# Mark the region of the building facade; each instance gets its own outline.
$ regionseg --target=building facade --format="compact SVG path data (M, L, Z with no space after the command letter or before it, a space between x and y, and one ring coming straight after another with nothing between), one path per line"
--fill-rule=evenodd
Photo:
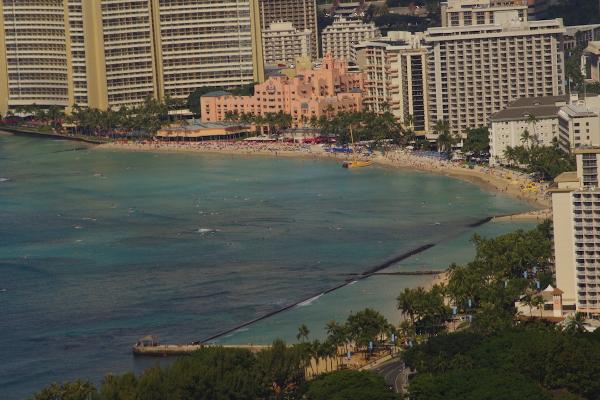
M580 104L574 103L566 106L562 107L558 114L559 130L559 144L563 151L568 152L577 148L589 146L600 146L600 109L593 110Z
M434 125L436 120L444 120L448 122L453 133L463 134L467 128L486 126L491 115L507 107L510 102L522 97L538 97L563 95L564 89L564 61L562 37L565 31L561 19L525 23L511 22L501 25L487 25L428 29L423 38L423 42L428 49L428 109L430 124Z
M560 175L556 178L554 187L550 190L552 197L554 244L556 276L557 287L563 291L563 303L575 306L577 311L590 314L600 314L600 192L598 179L600 163L600 149L596 148L575 149L577 164L577 172L567 172Z
M201 0L153 0L155 27L154 31L156 46L158 75L161 77L159 87L161 97L186 98L195 88L204 87L245 85L262 80L264 69L262 58L261 38L258 22L258 9L256 0L222 0L209 2Z
M365 85L364 102L367 109L380 113L388 110L394 114L399 120L413 128L417 134L424 134L430 130L429 120L427 110L428 101L427 82L427 64L428 50L421 45L419 37L406 32L389 32L387 37L363 43L356 46L357 62L360 67L365 73Z
M442 27L454 27L478 25L501 24L512 20L522 22L528 21L528 9L527 0L449 0L441 4L441 15Z
M356 62L356 57L355 46L360 43L381 37L381 33L374 23L365 23L361 20L357 19L348 19L340 17L335 19L332 25L325 28L322 32L322 45L324 53L330 53L336 58L342 58L352 62Z
M311 58L315 61L319 55L319 44L317 26L317 11L316 0L259 0L260 20L260 25L261 29L267 29L271 23L284 22L291 22L296 29L300 31L311 30L311 42L310 46L312 50Z
M567 26L564 38L564 46L566 50L570 50L578 48L583 50L591 41L600 41L600 24L593 24L589 25Z
M582 72L586 80L594 82L600 82L600 41L592 41L588 43L588 44L584 51L583 51L581 60Z
M211 93L202 97L200 106L203 122L211 122L224 121L229 113L250 114L257 116L281 112L291 115L293 128L307 126L312 119L327 115L332 115L342 112L357 112L362 110L364 82L362 73L348 73L346 61L336 59L326 54L320 69L299 70L295 77L281 76L270 77L266 82L255 86L255 92L253 96L234 96L226 92Z
M312 53L312 32L309 30L299 31L289 22L282 22L278 23L273 23L269 25L268 29L263 30L263 50L265 62L268 65L278 64L282 63L287 65L294 64L298 58L305 57L311 57Z
M500 165L506 162L504 151L509 147L527 146L533 143L545 146L550 146L555 138L559 138L559 119L558 114L561 108L567 104L567 96L555 96L557 97L525 98L514 101L507 108L492 115L489 126L490 136L490 165Z
M0 96L0 113L4 114L11 108L24 105L59 106L68 108L74 104L102 109L140 104L147 97L163 99L167 96L184 99L194 89L205 86L231 86L247 84L264 79L264 71L259 20L258 0L221 0L214 2L199 0L3 0L0 4L0 30L6 34L0 36L0 92L6 92L9 96Z

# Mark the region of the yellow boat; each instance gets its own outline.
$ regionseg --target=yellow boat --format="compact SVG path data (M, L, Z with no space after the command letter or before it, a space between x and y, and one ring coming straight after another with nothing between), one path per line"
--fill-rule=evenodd
M372 165L372 161L368 160L364 161L357 160L356 157L356 149L354 145L353 133L352 126L350 126L349 131L350 129L350 133L353 151L354 159L350 161L344 161L342 165L344 169L345 168L355 168L368 167Z
M372 161L345 161L342 166L345 168L352 168L367 167L372 165Z

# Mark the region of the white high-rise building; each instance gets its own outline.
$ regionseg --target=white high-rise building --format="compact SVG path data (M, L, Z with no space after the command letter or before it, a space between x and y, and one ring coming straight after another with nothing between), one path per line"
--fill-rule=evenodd
M553 221L555 261L557 287L563 291L563 303L576 306L577 311L592 314L600 314L600 191L598 178L600 165L600 148L581 148L574 151L577 162L577 172L567 172L560 175L555 179L555 185L550 191L552 195Z
M282 22L278 23L273 23L269 25L268 29L264 29L262 33L263 37L263 51L265 60L265 64L276 64L280 63L291 64L295 63L299 57L310 57L312 53L311 41L312 33L310 30L299 31L289 22Z
M491 116L489 125L490 137L490 165L504 164L506 160L504 152L508 147L529 146L535 143L542 146L549 146L553 144L553 140L559 138L559 110L567 104L567 96L551 96L538 98L521 98L511 103L507 108L496 113ZM528 132L528 136L523 133Z
M365 23L359 19L348 19L341 17L337 17L333 23L322 31L322 45L324 53L330 53L336 58L354 62L356 58L355 50L354 48L357 44L375 39L381 37L381 33L374 23Z
M502 23L511 20L517 20L523 22L528 21L528 9L527 0L449 0L441 4L441 19L443 27L452 27L478 25L484 25Z
M429 48L428 65L429 119L432 126L439 120L446 120L454 133L464 133L466 129L487 126L490 115L507 107L511 101L524 97L558 96L564 93L564 58L562 44L562 36L565 30L561 19L523 23L519 22L508 22L502 25L484 25L428 29L423 38L425 45Z

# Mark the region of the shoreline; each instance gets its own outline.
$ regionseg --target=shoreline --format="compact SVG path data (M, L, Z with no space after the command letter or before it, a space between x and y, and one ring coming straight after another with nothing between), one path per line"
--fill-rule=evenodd
M377 165L386 168L417 171L425 173L432 173L466 181L481 187L485 190L498 192L528 202L535 209L522 213L505 216L491 216L475 226L488 222L520 220L536 220L548 214L548 203L541 194L544 190L525 192L522 190L532 183L523 176L503 169L494 169L477 166L472 169L465 166L428 157L422 157L403 151L393 151L386 154L377 154L370 159ZM160 153L192 153L240 156L287 157L306 159L340 161L349 159L348 154L337 154L327 153L320 145L303 145L276 143L243 143L237 142L229 143L195 144L137 143L117 143L113 142L93 147L100 150L129 151ZM212 343L229 334L268 318L287 311L306 301L335 291L349 285L353 281L345 281L317 294L313 294L293 303L249 321L243 322L229 329L222 331L200 340L201 343ZM448 271L444 269L419 286L429 289L435 285L447 285L449 278ZM388 268L389 260L356 276L354 280L361 280L372 276L377 271ZM432 244L415 249L401 256L403 259L434 247L437 243Z
M106 144L106 141L96 140L87 137L71 136L51 132L45 133L39 131L26 129L22 128L15 128L3 126L0 129L0 134L4 134L18 136L41 138L47 139L80 142L95 145L99 145Z
M521 220L539 220L539 215L535 212L544 212L549 215L550 201L545 195L546 185L538 184L528 179L525 175L507 169L475 166L471 169L463 164L458 164L429 157L420 156L403 150L395 150L384 154L378 153L370 158L376 166L405 170L408 170L441 175L469 182L489 191L504 194L510 197L529 203L535 209L510 216L492 216L492 221ZM285 157L342 161L350 159L347 154L335 154L326 152L320 145L307 145L271 143L265 144L236 143L222 142L209 144L191 145L187 144L125 143L112 142L97 145L93 148L103 150L148 152L165 153L195 153L240 156Z

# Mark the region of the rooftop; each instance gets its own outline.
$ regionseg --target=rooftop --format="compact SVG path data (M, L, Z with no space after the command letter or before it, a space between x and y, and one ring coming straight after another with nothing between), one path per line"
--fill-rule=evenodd
M228 96L232 94L230 93L225 91L219 90L221 91L215 91L204 94L202 97L217 97Z
M490 119L492 121L503 121L522 120L532 116L538 119L544 119L557 117L560 107L566 104L567 96L547 96L545 97L534 97L522 98L510 103L507 108L492 115Z
M169 130L188 131L192 131L204 129L213 129L232 128L236 128L245 126L246 124L231 122L201 122L197 120L193 120L188 123L188 125L174 126L164 128L162 129Z
M532 116L538 119L556 118L560 108L559 106L525 106L523 107L511 107L498 112L492 115L490 119L492 121L500 121L523 120Z
M568 95L562 95L560 96L555 96L533 97L524 97L511 102L509 106L514 107L536 106L559 105L564 105L568 100ZM565 103L563 104L556 104L558 103Z
M554 180L555 183L576 182L580 181L579 180L578 176L576 171L571 171L567 172L564 172L557 176Z
M582 106L574 104L570 104L561 108L561 111L568 115L570 117L593 117L597 116L597 114Z
M579 148L575 148L573 151L574 154L599 154L600 152L600 147L577 147Z

